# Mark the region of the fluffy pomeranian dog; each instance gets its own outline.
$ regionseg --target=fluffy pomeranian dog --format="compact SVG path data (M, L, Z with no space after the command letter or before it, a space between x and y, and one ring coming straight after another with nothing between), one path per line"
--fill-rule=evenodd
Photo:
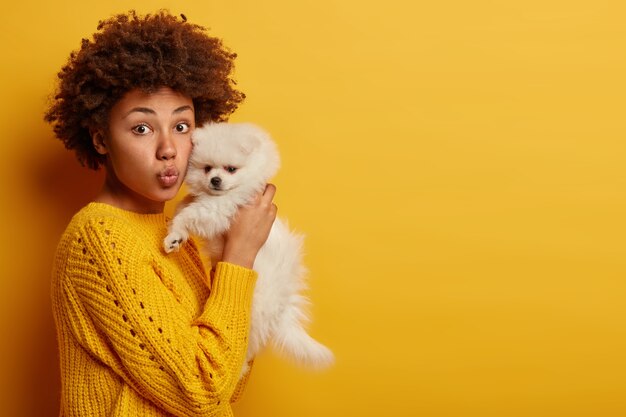
M219 261L223 248L223 232L227 231L231 221L240 206L248 203L255 194L261 191L267 182L278 171L280 160L276 146L267 133L255 125L245 124L210 123L196 129L192 136L193 148L185 181L190 193L177 208L164 241L165 252L177 251L191 234L206 239L212 262ZM253 268L258 274L252 302L251 326L246 364L271 342L277 349L298 363L316 368L326 367L333 362L333 354L329 349L312 338L302 326L309 320L305 308L309 302L302 293L306 288L305 278L306 270L302 263L303 237L290 231L286 223L276 218L267 240L258 253ZM242 374L248 371L245 364Z

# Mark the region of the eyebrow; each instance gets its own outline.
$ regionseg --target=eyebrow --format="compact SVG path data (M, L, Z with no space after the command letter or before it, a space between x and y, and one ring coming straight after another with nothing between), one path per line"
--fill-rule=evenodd
M122 117L125 118L131 114L132 113L137 112L147 114L155 115L157 114L153 109L145 107L135 107L128 112ZM188 105L185 105L175 109L172 113L173 114L178 114L188 110L193 111L192 107Z

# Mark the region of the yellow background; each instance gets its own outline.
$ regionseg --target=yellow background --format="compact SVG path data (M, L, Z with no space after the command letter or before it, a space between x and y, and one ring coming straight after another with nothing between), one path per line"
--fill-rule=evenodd
M209 28L238 54L236 77L248 98L232 120L256 122L268 129L279 143L284 163L276 181L280 214L306 235L307 263L311 272L312 334L336 351L337 364L322 374L304 371L268 353L259 358L244 398L235 411L238 416L289 416L614 417L626 415L626 221L625 107L626 93L626 8L623 1L533 0L365 1L361 0L175 1L66 1L10 2L3 7L0 37L2 46L0 103L2 204L1 271L1 414L7 416L55 416L59 385L48 285L51 256L57 239L71 215L96 192L101 176L80 168L42 120L46 99L53 90L56 73L80 40L94 32L99 19L135 6L142 13L165 7Z

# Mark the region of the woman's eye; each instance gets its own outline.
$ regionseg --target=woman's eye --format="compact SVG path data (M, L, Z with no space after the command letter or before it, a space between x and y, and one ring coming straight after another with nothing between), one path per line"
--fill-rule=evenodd
M179 133L186 133L188 132L190 128L188 124L186 123L180 123L175 126L175 130Z
M236 172L237 168L232 166L227 166L226 169L227 172L232 173Z
M212 167L210 166L205 166L204 171L206 172L204 173L209 173L211 171Z
M151 132L151 130L149 126L144 124L140 124L132 128L132 131L137 134L142 135L143 135L147 134Z

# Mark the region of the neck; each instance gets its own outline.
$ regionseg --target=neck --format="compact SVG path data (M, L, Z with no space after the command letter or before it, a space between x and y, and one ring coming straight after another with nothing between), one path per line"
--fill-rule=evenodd
M156 201L150 200L130 189L120 182L114 175L110 175L108 170L102 188L94 200L96 202L104 203L125 210L143 214L155 214L162 213L164 209L165 203Z

